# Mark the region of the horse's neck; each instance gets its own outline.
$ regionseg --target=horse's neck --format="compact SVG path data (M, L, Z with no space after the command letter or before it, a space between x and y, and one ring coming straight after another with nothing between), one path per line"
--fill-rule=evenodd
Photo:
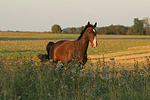
M85 54L87 51L87 50L89 43L89 41L86 35L85 34L78 40L79 46L80 49L78 49L82 51L80 52Z

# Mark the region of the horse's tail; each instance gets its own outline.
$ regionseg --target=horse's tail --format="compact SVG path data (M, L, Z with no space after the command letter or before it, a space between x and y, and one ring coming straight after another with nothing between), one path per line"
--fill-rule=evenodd
M52 46L54 43L55 42L49 42L46 47L47 52L48 54L39 54L38 57L41 61L41 62L45 62L49 60L50 59L49 54L50 50Z
M52 46L54 43L55 42L49 42L46 47L46 48L48 55L48 60L49 58L49 54L51 51L50 50Z

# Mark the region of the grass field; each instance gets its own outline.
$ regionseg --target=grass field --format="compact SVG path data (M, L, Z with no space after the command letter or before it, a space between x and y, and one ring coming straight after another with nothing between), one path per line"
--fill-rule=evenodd
M98 48L93 48L89 44L88 55L89 60L86 65L81 70L75 61L69 70L66 65L65 67L67 69L61 69L62 64L58 64L57 69L50 61L46 63L41 63L37 57L37 55L41 53L46 54L46 46L49 41L53 41L55 42L61 39L65 39L72 40L78 38L79 34L59 34L37 33L29 33L7 32L0 32L0 100L7 100L11 99L16 100L28 100L32 99L39 100L37 99L51 100L49 99L56 100L114 100L150 100L150 60L150 36L123 36L109 35L111 36L99 35L97 36L98 40ZM116 60L110 60L110 58L114 58Z
M90 43L88 50L88 57L91 58L97 58L105 56L105 58L115 57L117 59L115 60L119 59L123 62L121 63L131 63L131 61L133 65L134 57L136 59L138 55L139 56L144 58L146 55L149 56L150 50L149 48L150 44L150 36L140 36L120 35L122 36L116 35L98 35L97 38L98 38L97 43L98 41L98 47L93 49ZM40 53L46 53L46 46L49 41L51 41L55 42L59 40L74 40L78 38L79 34L58 34L38 33L28 33L10 32L0 32L0 47L1 45L0 51L0 55L9 55L13 54L18 55L16 54L22 53L29 56L31 54L29 53L34 53L37 55ZM138 60L140 60L139 57ZM131 58L133 59L128 59Z

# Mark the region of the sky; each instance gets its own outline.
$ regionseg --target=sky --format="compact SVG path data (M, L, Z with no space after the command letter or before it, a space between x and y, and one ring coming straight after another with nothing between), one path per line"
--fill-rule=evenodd
M72 27L76 27L85 26L89 20L93 25L96 21L98 23L98 27L108 26L112 24L117 25L133 26L134 17L135 18L143 19L145 17L149 17L150 19L150 0L0 0L0 30L4 31L8 30L12 30L14 31L18 30L23 31L51 31L51 27L55 24L56 24L60 25L63 30L63 28Z

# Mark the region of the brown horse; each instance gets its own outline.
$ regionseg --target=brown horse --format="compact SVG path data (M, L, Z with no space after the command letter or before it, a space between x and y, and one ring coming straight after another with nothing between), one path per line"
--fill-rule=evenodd
M56 42L56 43L51 42L47 45L47 49L48 55L44 58L51 59L49 58L53 59L53 63L57 64L58 61L61 61L62 63L66 62L68 63L72 61L72 59L76 59L78 60L78 64L80 64L84 65L86 63L87 59L87 51L89 43L90 41L94 49L97 45L96 34L97 33L95 29L95 28L97 24L96 22L94 25L89 24L91 23L89 21L88 23L85 27L80 34L81 34L78 38L77 40L73 41L64 40ZM41 59L40 56L39 58Z
M49 42L46 47L47 52L48 54L39 54L38 57L41 61L41 62L45 62L49 60L50 59L49 54L50 50L51 46L55 43L51 42Z

